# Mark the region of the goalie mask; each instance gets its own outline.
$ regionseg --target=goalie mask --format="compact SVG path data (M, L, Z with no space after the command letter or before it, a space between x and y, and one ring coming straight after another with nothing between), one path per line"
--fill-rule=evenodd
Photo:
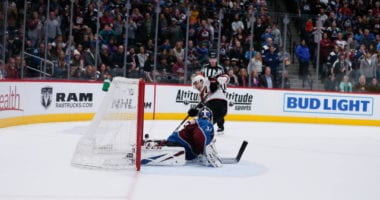
M198 115L198 119L205 119L211 122L213 117L212 111L207 107L205 105L204 107L200 109Z

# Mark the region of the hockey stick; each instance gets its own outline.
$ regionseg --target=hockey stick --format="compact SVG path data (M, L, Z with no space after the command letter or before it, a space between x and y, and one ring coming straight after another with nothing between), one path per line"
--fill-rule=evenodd
M173 132L179 131L178 130L186 121L186 120L191 116L187 115L176 128L175 128ZM200 107L203 103L203 101L202 101L198 103L196 107L196 108Z
M178 130L190 116L188 114L181 122L174 130L173 132L179 131Z
M248 142L247 141L243 141L238 152L236 157L228 158L221 158L222 164L235 164L239 163L240 160L248 144Z

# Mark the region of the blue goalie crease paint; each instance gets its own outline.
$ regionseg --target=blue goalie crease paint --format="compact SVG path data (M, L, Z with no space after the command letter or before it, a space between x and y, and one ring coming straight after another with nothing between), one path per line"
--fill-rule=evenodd
M296 94L293 93L289 94L284 94L284 112L294 112L317 113L331 114L354 115L373 115L373 98L369 97L346 96L330 95L322 96L324 95L316 95Z

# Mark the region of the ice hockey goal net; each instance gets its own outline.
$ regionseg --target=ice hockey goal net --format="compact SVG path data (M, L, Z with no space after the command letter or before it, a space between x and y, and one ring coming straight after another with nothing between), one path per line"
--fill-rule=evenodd
M72 165L90 168L111 169L133 169L140 170L141 152L141 146L143 130L144 96L144 81L140 79L131 79L120 77L114 77L110 87L92 121L87 131L78 143L72 159Z

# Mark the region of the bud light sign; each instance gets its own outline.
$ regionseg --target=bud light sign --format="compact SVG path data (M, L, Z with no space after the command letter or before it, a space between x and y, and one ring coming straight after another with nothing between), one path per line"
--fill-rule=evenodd
M310 113L331 114L354 115L360 115L373 116L373 105L374 99L371 97L351 96L323 95L303 94L289 93L284 93L284 112L295 112Z

